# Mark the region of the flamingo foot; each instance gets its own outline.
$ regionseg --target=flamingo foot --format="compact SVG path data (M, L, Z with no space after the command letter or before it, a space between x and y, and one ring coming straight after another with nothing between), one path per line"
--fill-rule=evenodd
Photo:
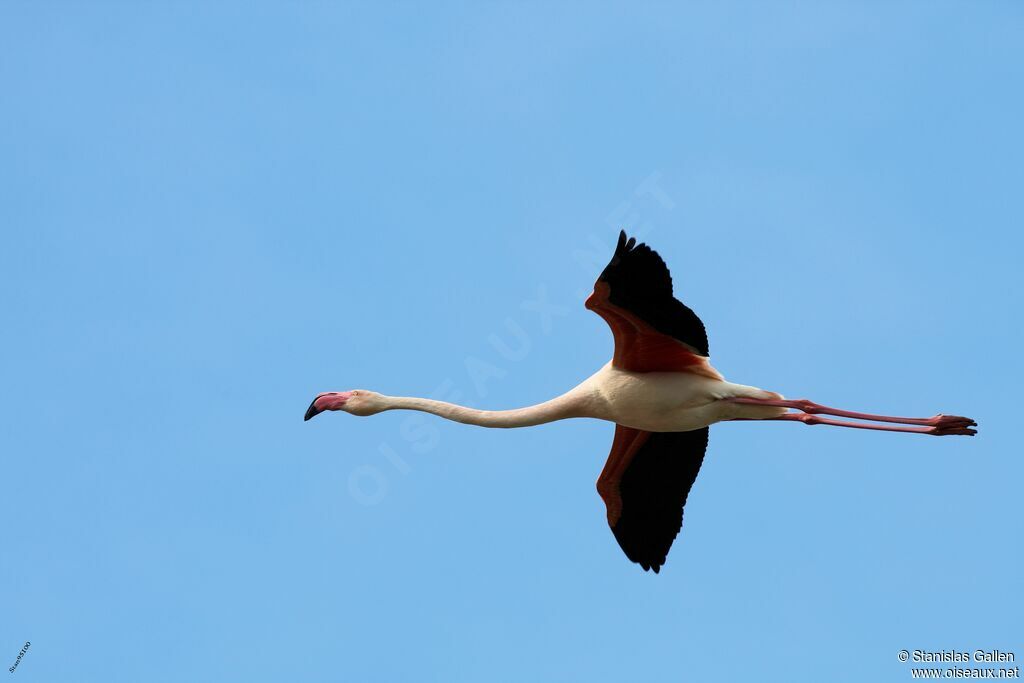
M972 436L976 434L977 430L971 428L977 426L976 422L969 418L951 415L944 415L940 414L930 418L929 422L932 426L932 430L927 433L938 436L949 435L965 435Z

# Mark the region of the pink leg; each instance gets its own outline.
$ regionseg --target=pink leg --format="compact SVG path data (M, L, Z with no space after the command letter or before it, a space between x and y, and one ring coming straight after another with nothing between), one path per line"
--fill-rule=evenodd
M915 433L935 435L974 435L977 430L955 426L890 426L878 424L872 424L861 422L852 422L821 417L804 413L791 413L775 418L766 418L772 420L799 421L810 426L820 424L843 427L862 429L909 433Z
M810 425L819 424L857 428L938 435L974 435L977 431L969 428L978 425L970 418L940 414L930 418L910 418L879 415L841 410L820 405L805 399L785 400L742 398L727 399L735 403L793 408L801 411L805 414L796 414L792 413L771 419L800 421ZM818 413L856 419L917 425L922 427L889 427L815 417Z

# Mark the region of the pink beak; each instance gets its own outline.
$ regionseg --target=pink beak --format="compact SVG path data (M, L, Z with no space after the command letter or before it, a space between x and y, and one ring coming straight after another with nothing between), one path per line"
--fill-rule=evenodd
M352 392L330 392L321 394L314 399L308 408L304 417L304 421L307 421L316 415L326 410L336 410L346 403Z

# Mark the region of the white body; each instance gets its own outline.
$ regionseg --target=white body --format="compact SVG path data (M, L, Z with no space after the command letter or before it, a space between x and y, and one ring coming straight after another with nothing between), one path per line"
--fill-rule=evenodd
M782 399L779 394L690 372L668 372L636 373L616 368L610 362L568 394L577 394L588 415L644 431L661 432L688 431L705 427L720 421L738 418L765 419L787 413L787 408L735 404L722 399L737 398Z

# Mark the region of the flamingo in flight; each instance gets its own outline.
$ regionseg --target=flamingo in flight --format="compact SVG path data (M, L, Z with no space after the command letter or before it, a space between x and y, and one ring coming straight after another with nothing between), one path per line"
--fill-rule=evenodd
M343 411L360 417L396 409L422 411L461 423L494 428L528 427L570 418L595 418L616 423L609 457L597 481L597 489L606 506L608 524L626 556L644 569L659 572L682 525L683 509L705 455L710 425L731 420L776 420L926 435L974 435L976 423L968 418L941 414L926 418L898 417L847 411L821 405L806 399L788 400L778 393L727 381L709 362L708 341L703 323L691 309L674 298L670 273L660 255L621 231L614 254L584 305L607 321L614 338L613 359L579 385L560 396L534 406L500 411L480 410L426 398L389 396L365 390L320 393L305 412L305 421L324 411Z

